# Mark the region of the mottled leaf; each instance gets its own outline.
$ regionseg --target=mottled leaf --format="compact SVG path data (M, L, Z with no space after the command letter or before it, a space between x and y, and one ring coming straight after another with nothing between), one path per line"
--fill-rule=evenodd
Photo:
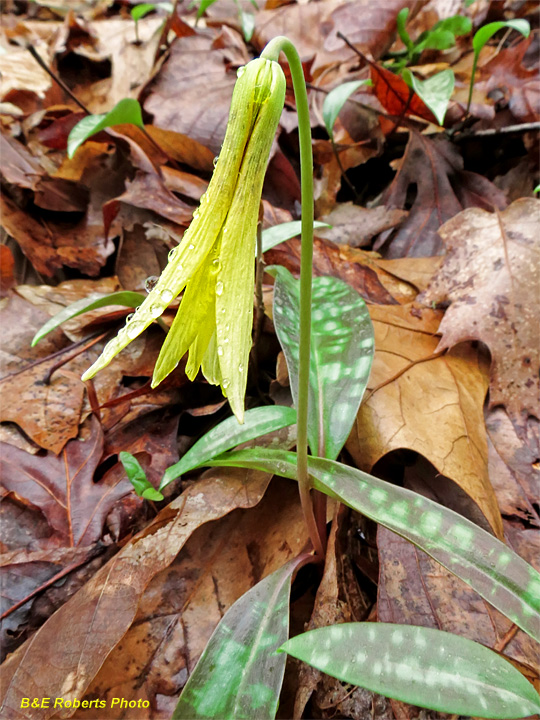
M310 446L314 454L335 459L346 441L354 421L369 377L374 351L373 327L364 301L354 290L341 280L331 277L321 277L313 279L312 311L312 337L309 398L310 410L308 430ZM297 403L299 335L300 331L299 304L299 283L286 268L277 267L272 270L276 277L274 289L274 324L287 361L293 397Z
M130 482L139 496L145 499L157 501L163 500L163 495L154 488L148 480L145 472L135 456L128 452L124 451L119 453L119 459L122 464Z
M535 639L540 640L540 574L503 543L467 519L443 506L406 489L391 484L361 471L330 460L309 457L309 472L315 488L351 507L417 545L450 571L465 581L502 613ZM214 466L238 466L260 469L293 479L297 477L296 455L289 452L255 448L223 454L210 463Z
M233 415L213 428L195 443L183 456L180 461L167 469L160 485L160 490L181 475L198 466L202 465L208 460L238 445L266 434L292 425L296 423L296 411L292 408L281 406L264 406L246 411L242 426Z
M99 115L90 115L82 119L71 131L68 138L68 157L72 158L78 147L93 135L109 127L122 124L133 124L141 128L144 127L142 117L141 107L137 100L130 98L126 98L119 101L112 110L105 114Z
M49 333L63 323L77 316L95 309L113 305L131 307L135 308L143 302L146 296L140 293L128 291L120 291L105 295L98 293L94 293L87 297L74 302L64 308L59 312L48 320L36 333L32 340L32 348L43 338Z
M281 243L300 235L301 231L301 221L290 221L267 228L262 231L262 248L264 253ZM313 224L314 229L323 228L329 228L332 226L316 220Z
M212 718L227 720L247 719L274 720L284 673L286 655L275 652L288 636L291 577L299 561L293 560L261 581L239 599L227 612L216 629L188 681L173 715L173 720Z
M528 716L540 710L540 698L530 683L508 662L481 644L453 634L431 628L379 623L345 623L316 629L298 636L285 643L282 650L332 676L344 681L411 704L447 713L488 718L519 718Z

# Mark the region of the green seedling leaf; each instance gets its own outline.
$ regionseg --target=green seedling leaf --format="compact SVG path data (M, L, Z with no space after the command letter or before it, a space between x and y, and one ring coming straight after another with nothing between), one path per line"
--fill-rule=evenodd
M410 70L406 68L402 72L402 76L407 83L423 101L433 113L441 126L443 123L449 101L454 89L455 77L452 70L447 69L423 81L415 77Z
M243 35L246 42L250 42L252 38L255 27L255 14L241 10L240 11L240 19L242 30Z
M156 8L156 4L152 3L142 3L135 6L131 11L131 15L132 19L136 22L144 17Z
M301 234L301 221L292 221L279 224L266 229L262 231L262 248L264 253L281 243L298 236ZM321 228L329 228L333 226L316 220L313 224L314 229Z
M430 32L429 32L423 43L415 49L418 51L426 49L445 50L451 48L455 43L455 35L449 30L443 28L439 28Z
M540 642L540 574L502 542L462 516L409 490L395 486L361 471L326 459L310 457L308 461L309 472L315 488L360 512L408 540L423 550L451 572L466 582L487 601L535 639ZM297 467L295 453L259 448L226 453L212 461L211 466L238 466L259 469L296 480Z
M482 49L495 33L504 28L510 28L520 32L523 36L527 38L530 32L530 26L528 21L523 19L517 19L513 20L492 22L480 28L474 35L472 44L475 55L477 57Z
M199 19L203 16L205 12L216 0L201 0L200 4L197 11L197 19Z
M171 13L173 10L173 5L168 2L161 2L159 3L142 3L135 6L131 11L131 15L132 19L136 22L143 18L150 12L154 10L159 9Z
M333 128L337 118L344 105L351 95L362 85L370 85L372 81L367 80L353 81L344 83L330 91L324 100L322 112L324 121L329 137L333 140Z
M335 459L341 450L352 428L370 373L374 350L373 328L366 305L358 293L343 281L333 277L318 277L313 279L311 350L309 398L310 415L308 429L309 442L313 454ZM299 282L283 267L275 266L266 270L275 276L273 318L277 336L284 351L289 373L293 398L296 404L298 400L298 379L300 319L299 314Z
M79 146L83 144L89 137L107 128L122 124L132 124L144 129L141 107L137 100L126 98L117 103L117 105L107 114L87 116L74 126L69 135L68 140L68 157L72 158Z
M289 640L281 649L296 658L340 680L410 704L450 714L488 718L522 718L540 711L540 698L532 686L519 671L493 651L474 641L446 632L431 628L379 623L345 623L313 630Z
M502 28L511 28L521 33L526 39L530 33L530 25L527 20L519 19L506 21L499 21L487 24L478 30L473 37L473 44L474 57L469 90L467 110L468 115L471 103L476 70L480 52L492 36Z
M291 577L299 562L294 560L262 580L233 604L219 623L186 685L171 720L199 720L213 718L224 720L274 720L285 668L286 654L276 652L288 636Z
M162 494L155 489L148 480L145 472L136 458L129 452L121 451L118 457L124 468L129 479L132 484L137 495L148 500L159 501L164 499Z
M406 21L408 17L409 13L409 8L404 6L399 12L396 19L398 33L403 43L406 47L409 55L413 53L415 49L415 46L406 29Z
M213 428L193 445L184 455L181 460L166 470L160 485L160 490L177 478L192 469L204 464L212 458L240 444L254 439L266 434L296 424L296 411L291 407L277 406L265 406L249 410L245 414L244 423L240 425L234 416L228 418Z
M31 344L33 348L42 338L65 322L77 316L95 309L112 305L136 308L144 301L145 296L140 293L128 291L121 291L105 295L94 293L87 297L70 304L48 320L36 333Z
M533 192L534 193L540 193L540 184L538 185L537 185Z
M442 29L450 32L455 36L460 36L468 34L472 29L472 21L468 16L455 15L440 21L434 26L434 30Z

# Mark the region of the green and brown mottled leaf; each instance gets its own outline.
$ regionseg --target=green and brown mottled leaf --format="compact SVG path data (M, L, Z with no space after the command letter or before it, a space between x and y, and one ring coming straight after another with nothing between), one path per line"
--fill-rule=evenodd
M526 717L540 710L540 698L530 683L510 663L479 643L453 634L431 628L380 623L345 623L316 629L289 640L282 649L293 656L341 680L411 704L453 714L505 719Z
M352 428L369 377L374 351L373 329L368 311L362 298L346 283L336 278L326 276L313 279L310 382L309 389L309 401L310 411L308 428L309 442L313 453L334 459L338 456ZM275 267L274 306L273 318L276 332L284 351L289 371L292 393L296 405L298 396L298 364L300 327L299 306L299 283L286 268Z
M239 599L227 612L216 629L188 681L173 715L173 720L195 720L205 718L215 718L235 720L245 719L271 720L275 717L284 673L286 656L275 652L288 637L289 621L289 600L292 575L299 561L293 560L261 581Z
M358 470L333 461L313 457L308 460L309 472L315 488L351 507L417 545L450 571L465 581L485 599L532 637L540 641L540 574L503 543L467 519L443 506L406 489L396 486ZM295 453L256 448L224 454L211 462L213 466L237 466L254 468L296 479L297 468Z

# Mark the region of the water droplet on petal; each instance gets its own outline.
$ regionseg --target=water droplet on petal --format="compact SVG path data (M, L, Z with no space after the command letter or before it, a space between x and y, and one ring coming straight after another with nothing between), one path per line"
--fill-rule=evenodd
M227 379L223 379L222 386L225 389L229 387L230 383L231 382Z
M195 246L193 245L195 244L190 244L188 247L189 250L193 250Z
M223 292L223 283L220 281L219 280L216 284L216 294L219 296L221 296Z
M229 338L225 338L223 342L225 343L223 344L227 344L231 341L230 340Z
M217 352L218 356L222 356L223 354L223 350L222 346L218 346L217 348Z
M161 300L165 303L170 303L173 298L173 293L168 289L166 289L161 292Z
M215 156L213 160L213 164L214 168L215 168L218 162L218 156Z
M194 220L198 218L200 213L199 212L199 208L197 208L194 212L192 218Z
M213 260L212 264L214 267L218 267L219 265L219 258L217 258Z
M159 278L158 276L148 276L144 282L144 286L147 293L150 293L158 282Z
M126 323L129 323L133 320L135 313L131 313L127 315L126 319Z
M244 370L244 366L241 364L240 365L239 363L238 370L241 374Z
M127 332L128 338L132 339L136 338L143 328L143 323L134 323L128 328Z
M176 253L177 248L176 247L172 249L171 249L168 254L168 260L169 262L172 261Z
M152 317L152 318L156 318L160 316L162 314L163 310L160 306L156 305L155 305L150 308L150 313Z
M246 68L244 67L246 66L242 66L238 68L237 73L237 78L240 78L244 73Z

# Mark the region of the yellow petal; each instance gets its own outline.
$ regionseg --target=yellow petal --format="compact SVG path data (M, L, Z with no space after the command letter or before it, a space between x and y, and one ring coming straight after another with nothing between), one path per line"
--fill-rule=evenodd
M243 423L244 403L251 338L253 307L254 269L254 251L261 193L268 157L283 105L285 94L285 78L278 63L270 63L260 66L257 87L267 88L267 98L260 103L255 123L245 151L237 185L223 230L219 272L216 287L216 310L217 350L222 379L222 387L239 422Z
M220 241L219 238L215 245L195 273L189 282L175 318L162 347L155 366L152 381L152 389L160 383L174 370L183 356L194 342L199 333L203 333L208 339L206 344L215 331L215 295L216 279L218 271ZM202 350L201 359L206 349L206 345Z

